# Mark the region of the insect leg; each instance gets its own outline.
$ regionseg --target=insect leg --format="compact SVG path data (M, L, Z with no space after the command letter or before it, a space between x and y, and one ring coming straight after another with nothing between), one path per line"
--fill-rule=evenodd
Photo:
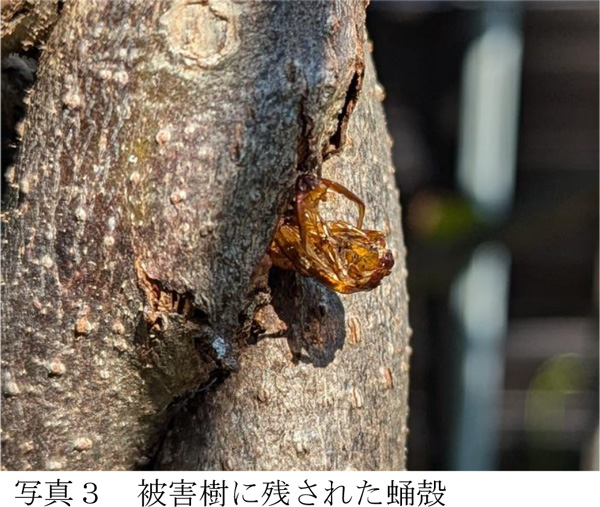
M333 181L325 179L322 179L321 182L327 189L330 189L344 196L348 199L352 201L357 205L359 213L357 224L357 229L362 229L365 213L365 204L360 198L345 187Z

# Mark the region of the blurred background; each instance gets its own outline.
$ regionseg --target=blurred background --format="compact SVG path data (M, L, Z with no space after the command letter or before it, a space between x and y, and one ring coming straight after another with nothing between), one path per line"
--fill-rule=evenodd
M408 260L412 348L408 468L414 470L565 470L598 469L598 362L599 23L598 2L487 2L373 1L368 9L367 22L379 78L387 93L384 103L394 144L393 153L401 195Z

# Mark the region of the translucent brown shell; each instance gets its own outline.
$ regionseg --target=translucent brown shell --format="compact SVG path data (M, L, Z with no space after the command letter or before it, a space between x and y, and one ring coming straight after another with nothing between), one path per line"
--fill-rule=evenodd
M314 278L329 288L344 294L371 290L378 286L383 278L389 274L394 264L393 254L387 249L385 234L379 231L362 229L365 212L365 206L360 198L338 183L306 174L298 177L294 201L281 220L269 250L273 264L281 268L293 270L305 276ZM325 221L319 213L319 203L324 200L328 191L334 191L355 202L358 207L359 215L356 227L342 220Z

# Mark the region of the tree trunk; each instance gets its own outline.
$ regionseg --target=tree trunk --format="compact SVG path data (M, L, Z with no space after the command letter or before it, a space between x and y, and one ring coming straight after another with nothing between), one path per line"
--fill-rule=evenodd
M43 53L26 120L18 165L9 171L3 230L2 457L6 469L370 469L404 468L409 351L404 259L399 206L381 102L384 93L376 81L364 26L365 6L357 2L278 2L188 1L92 2L66 2ZM386 231L397 263L391 275L374 291L342 296L292 272L270 269L265 255L296 178L303 171L312 171L343 184L366 200L366 227ZM350 220L351 207L336 199L326 211Z

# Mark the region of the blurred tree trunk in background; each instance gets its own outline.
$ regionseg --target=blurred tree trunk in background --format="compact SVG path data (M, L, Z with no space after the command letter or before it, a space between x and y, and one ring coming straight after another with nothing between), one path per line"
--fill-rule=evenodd
M401 469L405 464L409 339L400 212L382 106L383 91L377 83L364 27L365 6L357 2L208 2L195 3L75 1L56 4L56 21L43 50L24 125L16 129L22 139L18 163L6 171L3 236L2 459L6 469ZM374 291L344 297L294 273L268 269L264 256L299 171L315 171L350 188L367 202L366 226L386 231L397 262L392 274ZM12 28L35 14L45 2L16 2L26 7L2 21ZM351 220L351 207L337 201L330 211ZM13 43L24 38L17 29L2 32Z

